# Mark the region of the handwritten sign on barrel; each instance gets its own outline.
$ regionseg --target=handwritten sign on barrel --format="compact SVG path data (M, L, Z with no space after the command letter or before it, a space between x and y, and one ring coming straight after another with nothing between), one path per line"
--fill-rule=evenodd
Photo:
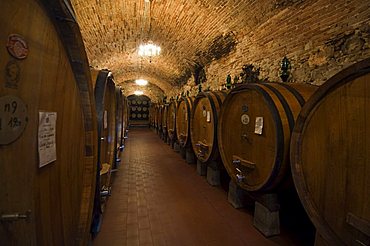
M8 95L0 97L0 145L6 145L11 143L18 139L24 130L26 126L28 118L27 117L27 108L25 104L19 97L11 95Z

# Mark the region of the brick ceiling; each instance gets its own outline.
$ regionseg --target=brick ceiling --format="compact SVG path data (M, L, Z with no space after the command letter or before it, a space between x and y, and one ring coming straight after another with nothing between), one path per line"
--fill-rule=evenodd
M278 0L273 1L237 0L153 0L149 3L149 0L72 0L73 5L86 47L90 65L99 69L107 68L113 72L115 79L124 89L135 79L140 78L147 79L153 86L153 93L158 93L162 91L166 94L170 90L180 86L190 78L196 66L209 64L213 60L218 59L228 53L237 42L238 38L245 35L257 25L270 17L276 8ZM137 53L138 46L143 42L148 40L161 46L162 52L159 57L153 57L150 61L139 57Z

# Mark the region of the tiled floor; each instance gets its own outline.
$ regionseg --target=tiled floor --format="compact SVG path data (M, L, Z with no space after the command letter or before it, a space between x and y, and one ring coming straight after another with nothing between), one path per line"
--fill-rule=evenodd
M148 129L132 129L129 133L129 138L122 156L122 162L119 172L116 173L112 190L112 195L109 200L104 215L101 231L93 242L93 246L136 245L166 245L187 246L206 245L210 246L223 245L249 245L253 246L262 245L297 245L288 238L281 237L265 238L252 225L253 218L250 211L234 209L227 201L227 193L220 188L212 187L206 182L205 178L197 175L194 165L187 164L170 146L166 144L152 131Z

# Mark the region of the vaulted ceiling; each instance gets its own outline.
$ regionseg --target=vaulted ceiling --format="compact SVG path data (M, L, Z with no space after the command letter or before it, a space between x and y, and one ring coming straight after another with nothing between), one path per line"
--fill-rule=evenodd
M232 0L72 0L73 5L86 47L90 65L99 69L107 68L113 72L116 82L127 89L127 83L139 78L147 79L154 86L156 93L161 92L165 93L186 83L197 67L207 65L213 60L218 59L229 52L237 42L238 37L245 35L261 21L268 18L274 11L278 1ZM160 56L149 59L140 57L137 52L140 44L149 40L160 46L162 50Z

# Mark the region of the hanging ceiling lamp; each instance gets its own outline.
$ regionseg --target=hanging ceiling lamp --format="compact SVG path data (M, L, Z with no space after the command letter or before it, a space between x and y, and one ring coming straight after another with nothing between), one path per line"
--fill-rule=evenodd
M143 79L139 79L135 80L135 83L140 86L146 86L148 83L148 81Z
M134 94L138 96L142 95L145 93L143 91L137 90L133 92L135 93Z
M148 41L148 43L139 45L139 49L138 54L141 56L145 56L149 57L158 56L160 54L161 48L158 46L152 43L152 41Z
M146 3L149 3L149 28L148 35L149 39L147 42L140 45L138 51L139 56L145 57L149 57L150 58L154 56L158 56L160 54L161 50L161 48L150 40L152 28L151 18L152 18L151 14L152 8L152 1L154 0L145 0ZM146 14L147 10L145 8L144 10L144 21L146 18Z

